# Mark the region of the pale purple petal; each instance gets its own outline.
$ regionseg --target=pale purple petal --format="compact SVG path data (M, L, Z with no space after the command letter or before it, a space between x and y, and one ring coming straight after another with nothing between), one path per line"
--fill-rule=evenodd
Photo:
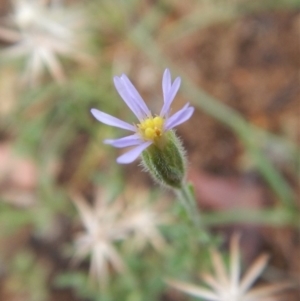
M143 112L145 118L151 116L151 113L147 106L142 98L139 93L129 79L124 73L121 77L121 78L124 83L126 87L128 92L139 107L142 112Z
M168 102L172 103L172 102L178 91L181 84L181 78L179 77L177 77L173 83L171 88L168 94Z
M161 110L160 115L162 117L163 117L167 114L170 109L170 107L174 99L174 98L178 91L181 83L181 81L180 77L177 77L171 87L172 88L168 91L165 101L164 99L164 104Z
M171 129L186 121L190 118L194 111L194 109L193 107L189 107L189 104L186 104L182 109L177 112L168 119L166 121L165 125L165 129L166 131Z
M94 117L99 121L105 124L116 127L124 129L131 131L136 131L136 128L132 125L117 118L103 112L96 109L91 109L91 112Z
M122 98L130 109L140 121L144 119L145 116L140 107L132 97L128 91L126 84L124 82L121 77L114 76L114 83L117 91Z
M121 148L138 145L142 144L144 142L140 137L138 134L133 134L135 135L132 135L117 139L107 139L103 141L106 144L108 144L113 146L117 148Z
M149 146L152 144L152 141L148 141L136 147L129 151L117 158L117 163L122 164L127 164L132 162L136 159L137 159L140 154Z
M164 72L163 76L162 85L163 94L164 102L168 101L167 100L167 97L168 93L171 88L171 75L169 69L166 69Z

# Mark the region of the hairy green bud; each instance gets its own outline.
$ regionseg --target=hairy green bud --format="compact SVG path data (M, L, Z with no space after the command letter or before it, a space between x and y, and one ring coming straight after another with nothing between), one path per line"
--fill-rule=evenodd
M176 135L174 131L171 130L166 133L159 141L157 141L151 145L145 150L142 153L142 163L145 168L157 182L163 185L168 187L177 189L182 187L183 179L184 181L186 167L185 152L179 139Z

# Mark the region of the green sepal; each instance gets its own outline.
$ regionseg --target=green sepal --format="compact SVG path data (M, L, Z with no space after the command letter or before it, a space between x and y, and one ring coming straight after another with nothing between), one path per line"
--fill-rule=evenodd
M162 136L162 140L157 143L154 143L142 152L142 163L145 168L157 182L165 186L178 189L181 188L185 175L185 167L186 163L184 150L179 139L176 135L174 131L169 131Z

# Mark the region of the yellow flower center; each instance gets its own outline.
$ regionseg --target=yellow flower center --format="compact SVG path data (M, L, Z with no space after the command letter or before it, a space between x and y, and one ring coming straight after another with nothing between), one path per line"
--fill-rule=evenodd
M145 140L150 140L154 141L162 136L163 132L164 119L161 117L157 116L155 117L150 117L146 119L139 124L137 125L141 135Z

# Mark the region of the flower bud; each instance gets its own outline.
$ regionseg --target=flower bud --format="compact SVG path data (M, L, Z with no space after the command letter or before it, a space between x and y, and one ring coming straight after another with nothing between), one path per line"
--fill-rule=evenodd
M185 175L185 160L185 152L179 139L176 135L174 131L170 130L158 141L149 146L147 149L142 152L142 163L145 168L157 182L164 186L177 189L181 188Z

